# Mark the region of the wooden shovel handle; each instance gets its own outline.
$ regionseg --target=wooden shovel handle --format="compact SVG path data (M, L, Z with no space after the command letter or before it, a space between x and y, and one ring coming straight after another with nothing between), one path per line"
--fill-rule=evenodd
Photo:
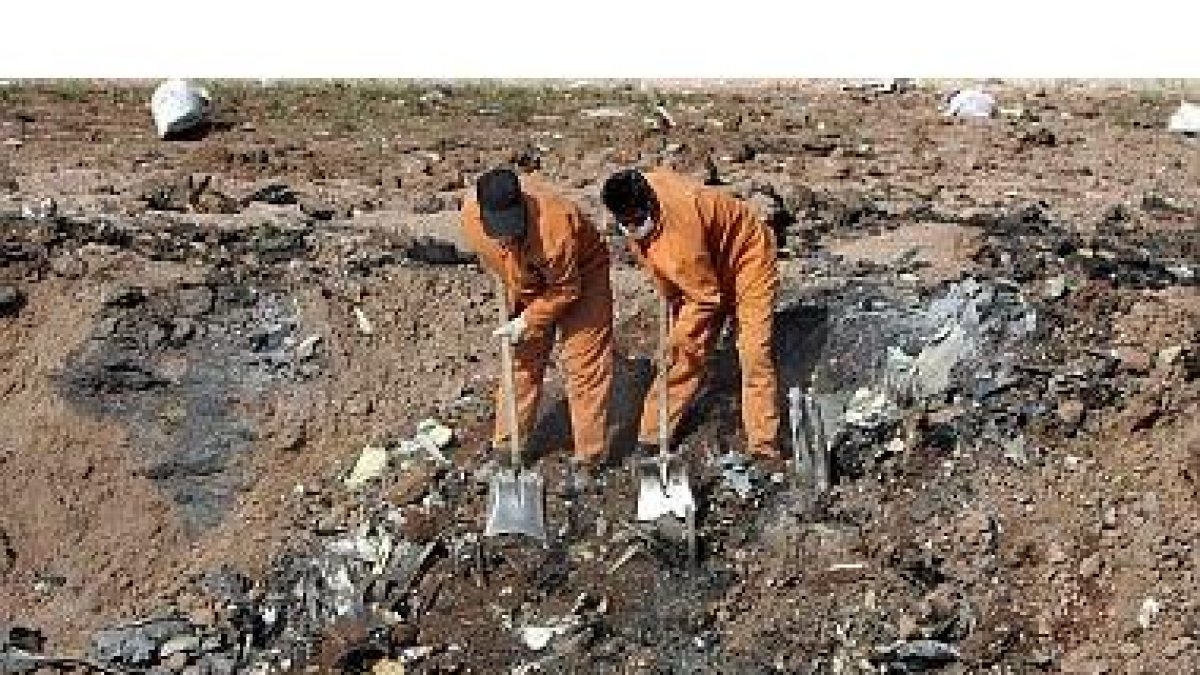
M509 433L509 441L511 456L511 467L519 470L521 450L517 408L515 397L515 379L512 346L507 337L500 336L500 351L502 374L502 395L504 402L506 421ZM501 326L509 320L509 310L507 302L507 292L502 278L498 275L493 275L497 294L498 318Z
M670 309L668 299L664 293L659 293L659 338L658 361L658 417L659 449L660 453L664 458L669 452L670 434L668 416L668 374L671 366L669 345L670 333Z

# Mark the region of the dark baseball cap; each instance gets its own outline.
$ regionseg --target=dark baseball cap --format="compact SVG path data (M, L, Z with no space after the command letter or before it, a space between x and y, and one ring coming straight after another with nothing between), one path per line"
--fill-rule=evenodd
M649 211L654 207L655 197L652 187L641 172L636 169L626 169L612 174L605 182L602 189L602 200L606 207L619 218L628 214L632 211Z
M487 172L479 178L476 185L477 197L481 212L484 231L493 238L508 237L520 238L524 236L526 229L526 211L518 177L513 170L505 168L497 168Z

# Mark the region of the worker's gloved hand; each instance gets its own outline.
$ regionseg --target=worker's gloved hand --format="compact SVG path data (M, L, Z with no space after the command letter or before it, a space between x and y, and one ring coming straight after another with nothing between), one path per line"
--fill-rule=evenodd
M527 323L523 315L518 315L517 317L503 324L493 332L493 336L502 337L508 340L510 344L515 345L519 343L523 336L527 328Z

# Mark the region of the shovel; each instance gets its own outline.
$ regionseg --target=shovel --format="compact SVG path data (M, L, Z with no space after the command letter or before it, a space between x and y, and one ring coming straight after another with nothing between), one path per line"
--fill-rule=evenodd
M695 503L690 487L685 463L679 456L669 453L670 437L668 414L667 374L670 366L668 345L670 328L670 320L668 303L665 296L660 296L659 325L658 411L659 451L656 458L640 458L635 467L639 489L636 519L641 522L655 521L668 513L687 522L690 551L694 540L694 521Z
M805 402L807 409L806 416L811 427L812 467L814 490L817 495L823 494L830 489L830 446L826 434L823 406L819 399L815 397L810 388L805 397Z
M490 537L501 534L516 534L529 536L545 544L547 537L544 516L544 484L541 475L536 472L522 468L520 439L515 393L512 347L507 337L501 336L502 386L511 455L509 466L500 468L490 479L487 520L484 535ZM499 317L502 324L510 319L506 299L507 293L499 276L495 278L499 304Z
M826 436L822 405L810 389L802 393L800 387L792 387L788 393L790 408L792 442L794 453L794 466L797 480L808 484L815 499L829 489L829 448Z
M811 479L813 468L813 462L812 451L808 436L808 424L802 391L797 385L789 389L788 393L791 439L793 450L793 462L796 480L801 483Z

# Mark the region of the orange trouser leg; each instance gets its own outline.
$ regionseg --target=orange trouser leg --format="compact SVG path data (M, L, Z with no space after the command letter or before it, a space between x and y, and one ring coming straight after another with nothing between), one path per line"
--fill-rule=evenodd
M735 314L737 325L737 344L742 384L742 416L748 442L748 450L753 454L773 454L777 452L776 442L780 421L777 377L772 348L773 311L777 284L768 282L742 294L738 299Z
M707 360L712 348L716 327L722 325L725 317L718 315L700 331L703 337L698 344L689 344L676 347L671 355L672 362L667 374L668 414L668 433L673 435L685 412L697 393L705 370ZM657 445L659 437L658 418L660 380L662 376L661 371L653 382L644 402L639 431L639 443Z
M519 437L523 447L536 420L545 369L553 342L553 330L548 330L539 335L528 335L513 348L514 378L516 395ZM503 373L501 373L496 392L496 413L493 437L493 443L497 449L507 451L508 425L504 396ZM501 361L497 353L497 362Z
M606 270L602 276L598 274L584 281L585 294L571 305L560 321L559 329L562 336L561 359L563 366L576 456L582 459L594 459L603 455L607 448L607 426L613 379L613 300L609 277Z

